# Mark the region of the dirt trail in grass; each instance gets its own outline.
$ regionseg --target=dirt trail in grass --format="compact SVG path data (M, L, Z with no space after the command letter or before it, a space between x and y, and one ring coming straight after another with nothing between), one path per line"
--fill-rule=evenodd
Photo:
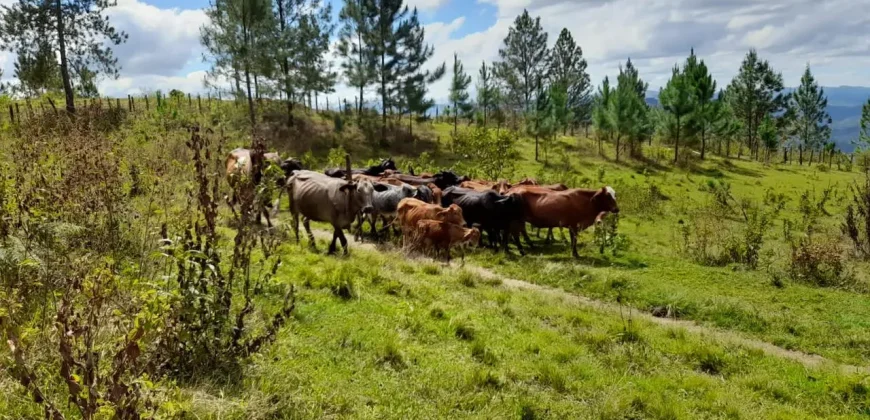
M744 337L732 332L701 325L693 321L657 317L631 308L631 317L662 326L677 328L711 339L722 344L731 344L761 351L766 354L799 362L807 367L834 367L845 373L870 374L870 366L858 366L839 363L821 356L786 349L764 341ZM486 268L466 262L461 268L471 271L486 279L499 279L505 288L515 290L532 291L581 306L616 315L628 313L628 307L575 294L563 290L506 277ZM351 235L347 235L351 250L358 248L376 252L399 252L395 247L355 241ZM318 239L332 240L332 232L312 230ZM408 257L408 258L434 260L425 256ZM450 265L454 270L461 267L454 263Z

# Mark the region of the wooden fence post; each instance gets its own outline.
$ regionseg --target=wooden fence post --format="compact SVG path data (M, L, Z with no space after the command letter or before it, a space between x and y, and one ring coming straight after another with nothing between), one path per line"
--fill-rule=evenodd
M116 109L119 110L121 109L120 102L120 98L116 98Z
M188 100L188 104L189 108L193 106L192 105L191 95L189 92L187 95Z
M13 105L10 104L9 106L10 124L13 124L15 121L14 114Z
M199 93L197 96L198 107L199 113L202 113L202 109L201 96Z
M20 124L20 119L21 119L19 103L15 103L15 113L17 117L17 123Z
M146 105L146 111L150 111L149 96L146 94L144 97Z

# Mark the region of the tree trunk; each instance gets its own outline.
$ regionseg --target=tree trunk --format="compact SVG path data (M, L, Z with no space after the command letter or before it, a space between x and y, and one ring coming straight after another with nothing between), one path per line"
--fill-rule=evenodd
M60 68L62 80L64 88L66 106L66 110L71 114L75 113L74 94L70 77L69 64L67 58L64 20L61 0L56 0L55 5L55 10L57 22L57 31L60 54Z
M621 134L618 134L616 140L615 145L616 143L616 159L617 163L619 161L620 153L620 142Z
M454 130L454 134L455 136L457 132L458 118L458 111L457 104L454 100L453 106L454 105Z
M799 144L799 148L798 146L799 152L799 165L802 166L803 164L803 150L802 145Z
M680 120L681 118L678 114L677 117L677 129L675 143L675 148L674 163L676 166L678 162L679 150L679 146L681 130Z
M786 164L788 159L788 148L784 147L783 148L783 164Z
M251 81L249 65L246 60L245 67L245 78L247 93L247 97L249 112L249 116L251 124L252 135L253 137L256 122L255 115L255 107L252 95L251 86ZM253 149L253 142L252 147Z
M700 159L703 160L705 159L706 136L706 134L705 130L701 130L701 142L702 140L700 155Z
M536 162L539 161L539 141L537 131L536 129L535 138L535 160Z
M381 85L382 107L382 125L381 130L382 134L381 143L382 145L386 145L386 126L387 116L386 112L387 104L386 105L387 97L386 85L385 62L385 52L381 51ZM382 26L381 31L382 40L385 39L385 30Z
M808 162L808 167L811 167L814 157L814 153L815 151L812 147L810 150L811 153Z

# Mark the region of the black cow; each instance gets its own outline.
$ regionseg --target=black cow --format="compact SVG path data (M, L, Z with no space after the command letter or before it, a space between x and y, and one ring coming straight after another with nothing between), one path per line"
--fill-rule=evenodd
M468 178L464 176L460 176L453 172L448 170L447 170L436 173L430 177L425 177L401 174L395 174L388 176L391 178L397 179L408 184L416 186L427 185L431 183L435 185L442 190L454 186L458 185L462 182L468 180Z
M521 255L525 255L519 237L524 218L523 209L523 201L517 197L500 195L493 190L481 192L457 187L451 187L443 191L441 206L446 207L456 203L462 209L464 218L469 228L476 224L482 231L486 231L491 245L495 243L496 249L499 242L503 245L505 252L508 252L508 242L512 237L516 246Z
M390 156L389 158L383 160L378 164L365 169L352 169L350 174L363 174L371 176L381 176L386 170L397 171L397 168L395 163ZM329 168L331 169L326 169L324 173L328 176L336 178L346 178L346 170L342 168Z

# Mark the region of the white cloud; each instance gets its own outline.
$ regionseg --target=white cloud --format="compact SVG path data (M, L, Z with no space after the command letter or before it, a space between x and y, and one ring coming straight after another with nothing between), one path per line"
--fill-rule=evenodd
M190 63L201 60L202 48L199 41L199 29L209 21L203 10L162 9L136 0L119 0L117 6L108 10L107 14L115 28L126 32L130 36L127 43L114 47L114 51L119 60L124 75L175 75Z
M442 6L446 5L450 0L407 0L406 5L411 9L416 8L421 11L433 11L438 9Z
M124 76L114 79L102 80L99 84L99 89L102 95L110 97L132 95L138 95L155 91L160 90L165 93L173 89L177 89L183 92L195 94L200 93L205 93L207 90L204 85L205 71L195 71L183 76L144 75L130 76Z

